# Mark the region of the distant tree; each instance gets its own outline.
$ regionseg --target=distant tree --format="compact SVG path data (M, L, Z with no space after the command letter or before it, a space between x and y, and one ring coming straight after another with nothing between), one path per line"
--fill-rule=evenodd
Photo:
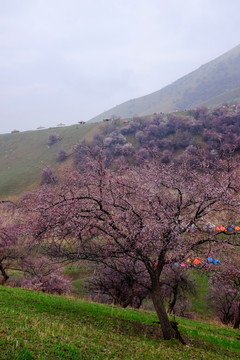
M30 256L26 256L23 260L21 265L21 269L25 275L21 281L18 285L27 288L32 289L49 293L55 293L60 294L69 292L72 290L71 279L64 275L63 270L58 264L43 256L37 253Z
M237 291L232 289L230 286L222 282L219 283L211 284L211 288L207 298L208 302L213 309L214 312L216 316L220 319L222 323L226 325L233 322L234 316L234 303L237 295Z
M195 109L191 110L190 111L197 120L204 119L205 119L207 115L209 112L208 108L204 106L200 107L199 107Z
M11 270L15 270L20 269L20 265L22 260L26 255L34 246L34 241L29 242L25 224L22 228L22 220L21 211L17 208L16 204L11 201L1 201L0 204L1 219L0 220L0 283L4 285L9 282L10 274Z
M126 138L120 132L116 131L115 131L111 133L104 139L104 145L107 147L114 147L116 144L123 145L126 143Z
M125 136L125 135L129 135L135 132L135 130L130 128L128 125L127 127L125 127L121 128L120 133L121 131L121 134Z
M57 177L53 172L49 166L48 166L43 169L42 168L41 175L41 185L45 185L56 184L57 182Z
M138 308L141 306L142 302L149 294L149 278L145 268L142 265L131 258L125 258L121 259L111 259L101 267L97 269L91 282L94 291L99 295L105 295L114 302L114 304L124 307L130 306Z
M8 284L11 279L10 275L12 270L17 270L18 272L22 272L22 264L25 258L35 251L36 244L31 237L31 241L28 235L28 231L25 225L22 224L23 219L21 215L21 211L17 208L15 204L9 204L8 202L9 207L7 208L5 207L5 203L2 203L1 210L0 233L0 282L2 286Z
M54 262L49 258L42 255L39 251L39 245L30 234L31 234L31 220L29 220L29 227L26 226L26 223L21 211L15 204L8 202L3 202L1 208L0 237L0 281L1 285L20 286L52 293L61 293L71 291L71 280L64 275L63 270L59 264L54 259ZM18 275L12 275L12 270ZM9 210L11 210L11 216L9 216ZM28 216L32 218L32 213ZM28 197L27 193L24 198ZM5 208L7 204L9 208Z
M131 143L127 142L128 143L125 143L122 147L121 151L122 155L126 156L126 157L134 155L135 152L134 149L133 145Z
M155 124L149 124L151 125L147 126L148 137L158 137L159 135L159 126Z
M55 133L51 133L50 135L49 133L48 139L48 143L47 141L48 146L51 146L58 142L60 140L59 136Z
M10 268L15 268L17 260L23 255L23 251L22 253L20 246L19 248L18 238L16 232L17 229L14 226L10 225L4 225L2 222L0 225L0 267L1 281L1 285L5 285L9 278L8 270L12 269Z
M189 294L196 295L196 291L195 282L190 278L189 273L189 269L185 266L181 267L179 263L176 263L171 266L165 266L163 272L162 289L163 297L167 299L168 303L168 308L167 310L169 314L172 314L182 316L184 315L184 310L186 310L187 302L187 297Z
M145 137L146 137L144 133L145 132L140 130L138 131L137 131L135 136L139 143L142 144L145 142Z
M173 157L173 153L167 150L164 150L162 153L162 155L161 162L165 164L169 164L172 161Z
M148 160L152 160L152 156L148 149L144 148L145 147L140 147L135 153L135 164L138 166L143 164Z
M223 324L227 324L232 323L234 328L239 328L240 324L240 272L238 264L238 256L231 254L231 261L226 262L224 268L219 269L213 273L210 279L209 286L209 293L207 298L215 313ZM234 256L237 264L233 265Z
M68 155L66 151L62 149L60 149L58 153L58 161L61 162L65 161L67 159Z

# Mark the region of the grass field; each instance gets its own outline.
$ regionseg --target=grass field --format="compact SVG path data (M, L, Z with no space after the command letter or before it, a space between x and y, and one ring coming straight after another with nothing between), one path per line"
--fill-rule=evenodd
M155 313L138 310L126 309L57 296L26 290L10 288L0 286L0 359L8 360L37 359L87 359L91 360L100 359L172 359L240 359L240 332L226 327L184 319L178 319L180 330L188 342L188 346L183 346L176 341L162 341L160 327L152 322L157 320Z
M39 131L28 131L20 133L0 135L0 199L5 199L12 196L16 196L27 190L35 187L39 184L41 171L46 165L50 165L54 169L60 166L57 160L59 150L63 149L70 154L74 145L83 139L90 140L99 125L95 124L76 125L59 128L51 128ZM59 136L60 141L50 147L47 145L48 137L51 133L55 133Z

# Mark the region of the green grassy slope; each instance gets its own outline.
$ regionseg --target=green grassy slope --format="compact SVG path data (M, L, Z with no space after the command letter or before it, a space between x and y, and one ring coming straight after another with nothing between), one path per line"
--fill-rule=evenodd
M191 306L190 311L191 311L195 314L196 314L198 319L210 319L214 317L213 312L212 314L212 309L210 309L207 303L206 298L208 291L208 283L209 279L206 274L205 274L200 271L196 271L196 270L191 272L191 278L193 278L195 282L196 286L196 296L192 296L190 295L188 296L191 303Z
M96 124L87 124L83 125L76 125L59 128L54 128L38 131L29 131L20 133L0 135L0 199L4 199L10 196L17 195L39 183L41 169L48 165L50 165L53 169L59 166L57 162L58 152L61 148L70 153L72 152L72 147L79 141L84 138L86 139L91 138L98 125ZM51 147L47 146L48 138L50 133L55 133L62 139Z
M157 316L151 312L137 310L125 309L45 294L37 292L10 288L0 286L0 359L8 360L37 359L55 360L60 359L87 359L91 360L104 359L165 359L219 359L240 359L239 331L220 326L184 319L178 319L181 331L188 342L188 346L183 346L176 341L165 341L161 339L161 333L157 324L153 324Z
M142 97L127 101L97 116L89 121L92 122L107 118L113 115L124 117L132 116L136 114L140 116L144 115L148 115L155 112L169 112L173 110L182 110L191 108L202 105L213 106L227 102L231 103L236 102L240 102L240 44L233 49L199 68L160 90Z

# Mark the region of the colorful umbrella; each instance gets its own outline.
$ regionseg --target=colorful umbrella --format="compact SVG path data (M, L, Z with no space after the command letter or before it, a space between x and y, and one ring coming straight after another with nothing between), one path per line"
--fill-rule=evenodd
M196 257L193 261L193 264L198 265L201 263L202 259L200 257Z

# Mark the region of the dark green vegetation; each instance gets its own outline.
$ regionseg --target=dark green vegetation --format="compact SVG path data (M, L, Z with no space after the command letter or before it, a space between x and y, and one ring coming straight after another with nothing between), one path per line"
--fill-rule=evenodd
M213 106L225 103L232 103L240 101L240 44L238 46L214 60L202 66L198 69L192 72L160 90L145 96L127 101L91 119L91 123L105 118L109 118L114 115L118 117L126 117L135 115L142 116L157 112L168 112L176 110L183 110L202 105L209 106Z
M38 131L29 131L21 133L9 134L0 135L0 198L4 199L9 196L18 195L27 190L37 186L39 183L41 169L48 165L53 166L53 170L57 165L58 150L63 149L68 153L72 153L72 147L79 141L83 139L91 139L94 129L98 126L95 124L84 125L76 125L60 128L54 128ZM48 146L48 137L52 133L56 133L61 140L52 146Z
M56 296L48 295L38 292L16 289L5 287L0 287L1 312L0 317L0 359L8 360L21 359L90 359L165 359L240 359L239 330L233 330L226 327L184 319L178 319L180 330L188 342L188 346L182 346L176 341L162 341L158 324L152 323L157 320L155 313L143 311L125 309Z

